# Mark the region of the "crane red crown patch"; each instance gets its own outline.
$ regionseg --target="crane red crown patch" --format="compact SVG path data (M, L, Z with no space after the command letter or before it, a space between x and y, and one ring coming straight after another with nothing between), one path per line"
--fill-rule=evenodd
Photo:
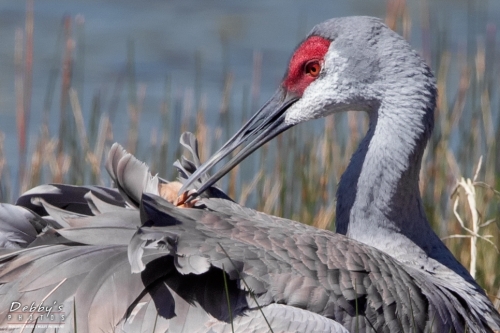
M322 64L324 57L327 52L331 42L327 39L317 36L311 36L304 41L297 49L294 53L289 63L287 74L283 82L283 86L289 91L293 92L299 95L302 95L307 86L317 78L317 77L306 74L305 67L308 62L316 60Z

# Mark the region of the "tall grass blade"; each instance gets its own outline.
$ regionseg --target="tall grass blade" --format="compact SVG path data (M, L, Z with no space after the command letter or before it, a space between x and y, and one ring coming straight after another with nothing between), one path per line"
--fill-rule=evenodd
M233 319L230 301L229 291L227 282L226 273L224 269L224 264L222 267L222 273L224 281L224 285L225 289L227 303L228 307L229 317L231 324L232 332L234 333L234 328Z

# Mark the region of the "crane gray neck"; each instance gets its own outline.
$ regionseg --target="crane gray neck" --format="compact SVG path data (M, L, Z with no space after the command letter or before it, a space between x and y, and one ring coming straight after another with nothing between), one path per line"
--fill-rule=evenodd
M392 235L394 233L406 235L417 244L420 240L419 234L414 235L412 231L430 229L421 207L421 202L418 184L421 161L428 135L425 131L412 136L413 128L421 126L427 116L410 112L397 112L391 103L382 103L374 110L369 111L370 123L369 130L353 156L349 165L341 179L337 194L337 217L336 224L337 232L379 248L386 250L392 247L393 237L386 237L385 233Z
M419 265L430 257L453 270L468 280L470 275L458 262L430 227L423 208L419 188L419 175L423 153L433 127L433 114L435 99L432 75L429 75L427 85L420 86L402 87L385 95L380 104L368 111L370 122L369 130L357 149L340 181L337 194L336 232L377 248L405 262ZM401 97L401 92L407 93Z

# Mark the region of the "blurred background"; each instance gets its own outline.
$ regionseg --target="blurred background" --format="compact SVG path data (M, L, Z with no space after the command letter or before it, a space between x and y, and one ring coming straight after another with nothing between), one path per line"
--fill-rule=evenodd
M500 2L495 0L261 0L248 1L220 0L145 1L123 0L84 1L70 0L4 1L0 2L0 202L13 202L20 193L39 184L53 182L109 185L109 180L102 168L107 151L114 141L118 141L163 177L172 180L177 172L170 166L182 153L177 141L182 131L193 131L199 139L202 160L223 143L277 88L293 50L315 24L332 17L352 15L368 15L380 17L392 28L404 36L432 67L438 80L439 94L435 132L424 157L421 180L424 205L434 228L461 261L471 269L493 299L500 296L500 262L498 253L500 204L500 156L496 143L500 141L500 38L497 30L500 23ZM364 114L348 113L298 126L254 154L221 182L221 187L239 202L266 212L298 220L324 228L334 228L336 184L368 125ZM470 178L470 188L459 184L460 177ZM478 211L479 221L472 221L471 209ZM466 197L473 190L474 206Z

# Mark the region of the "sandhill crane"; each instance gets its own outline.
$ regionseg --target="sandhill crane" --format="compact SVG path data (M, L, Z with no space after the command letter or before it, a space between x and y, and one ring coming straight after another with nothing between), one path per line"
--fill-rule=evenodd
M23 228L5 227L10 233L5 243L13 247L31 242L29 248L0 251L0 322L5 326L11 302L60 304L69 318L60 331L99 332L268 332L271 328L275 332L489 332L500 327L500 316L482 290L452 255L431 229L423 212L417 182L423 150L432 130L436 90L432 72L406 42L377 19L368 17L351 17L330 20L316 26L293 54L285 77L275 96L226 144L201 167L197 159L196 144L190 135L184 136L181 142L193 152L194 163L184 160L178 163L185 189L194 188L200 195L192 208L179 208L159 196L165 181L150 175L146 167L116 145L111 148L107 169L119 189L49 185L33 189L20 198L19 203L33 210L28 213L10 208L7 219L22 221ZM292 221L267 215L238 205L211 186L230 169L264 143L299 122L346 110L363 110L370 115L370 127L339 184L337 211L337 233L321 230ZM205 171L248 139L252 141L212 177L205 176ZM26 224L39 232L40 226L47 226L33 242L33 231Z

